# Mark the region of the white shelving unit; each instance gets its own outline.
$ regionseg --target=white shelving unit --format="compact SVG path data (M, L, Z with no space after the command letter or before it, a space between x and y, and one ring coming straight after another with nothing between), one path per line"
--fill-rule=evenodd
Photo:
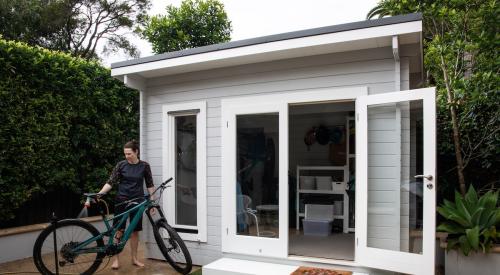
M296 200L296 229L299 230L300 228L300 217L304 217L305 213L300 211L300 194L335 194L343 196L343 214L334 216L335 219L343 219L343 232L348 234L349 230L349 197L346 190L306 190L300 189L300 179L301 171L343 171L343 182L347 187L347 183L349 176L349 169L348 164L344 166L297 166L297 177Z
M354 116L347 116L346 119L346 143L347 157L346 164L348 168L347 173L348 171L348 176L346 179L348 183L350 180L350 172L349 174L350 168L350 161L351 159L355 160L355 152L352 151L352 148L350 148L350 126L351 122L355 123L355 119ZM355 228L351 227L350 226L349 218L347 221L348 227L348 231L351 232L355 232Z
M348 227L350 226L349 218L349 197L346 190L300 190L300 179L301 171L312 170L312 171L337 170L343 170L343 182L347 187L347 184L350 180L350 160L355 160L355 153L352 147L350 149L350 126L351 122L355 122L355 118L352 116L346 116L345 122L346 140L346 162L344 166L297 166L296 210L296 229L299 230L300 226L300 218L305 216L305 212L300 212L300 194L335 194L343 196L343 214L334 216L335 219L343 219L343 232L355 232L355 228Z

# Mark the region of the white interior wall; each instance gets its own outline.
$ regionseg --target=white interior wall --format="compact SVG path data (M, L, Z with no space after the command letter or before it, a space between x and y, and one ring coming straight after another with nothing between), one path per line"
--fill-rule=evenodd
M289 167L291 173L295 176L297 165L308 166L332 166L329 155L330 150L328 145L321 145L317 142L308 147L304 141L305 134L314 126L317 127L321 125L328 126L345 125L348 112L335 112L337 113L299 115L291 116L289 124L290 125L289 138L290 142Z

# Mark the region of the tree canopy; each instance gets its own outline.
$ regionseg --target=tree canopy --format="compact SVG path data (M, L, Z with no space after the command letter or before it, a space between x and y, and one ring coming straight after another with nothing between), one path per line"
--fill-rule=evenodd
M58 50L70 53L72 55L88 59L98 57L100 48L102 48L102 53L106 54L122 50L127 54L134 57L139 56L138 49L122 33L133 31L144 22L151 0L15 0L0 0L0 33L4 39L19 41L53 50Z
M444 0L440 1L426 0L383 0L367 14L369 18L418 12L423 13L424 62L429 78L429 85L436 86L438 94L438 151L440 158L438 169L441 177L440 184L455 187L458 181L461 193L465 194L466 182L473 183L480 188L496 188L500 182L500 94L498 90L500 86L500 59L499 52L500 40L498 36L499 6L495 0ZM450 167L447 163L456 163Z
M171 5L166 7L167 15L157 15L149 18L141 34L150 42L155 53L162 53L226 42L230 40L231 24L225 11L223 4L216 0L184 0L179 8Z

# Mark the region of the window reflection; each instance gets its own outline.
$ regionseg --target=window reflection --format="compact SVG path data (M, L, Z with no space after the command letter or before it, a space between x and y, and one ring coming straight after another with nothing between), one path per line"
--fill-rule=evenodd
M277 238L279 233L279 203L278 198L279 192L278 188L279 180L278 176L279 122L279 116L277 112L270 114L248 115L241 115L237 116L237 186L236 194L237 212L237 234L262 237Z
M421 179L415 179L415 175L422 174L423 168L423 100L415 100L388 104L372 105L368 107L368 222L367 246L371 247L420 254L422 250L423 222L423 183Z
M196 155L196 115L187 115L183 116L175 116L175 123L176 163L176 224L182 225L197 226L197 221L196 178L197 178Z

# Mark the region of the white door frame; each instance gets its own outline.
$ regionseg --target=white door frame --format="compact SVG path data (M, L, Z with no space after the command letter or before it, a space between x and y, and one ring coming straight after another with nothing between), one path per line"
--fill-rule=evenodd
M222 149L222 232L222 252L281 258L288 258L288 155L288 108L290 104L308 103L312 102L354 100L358 97L368 93L368 87L348 87L350 88L305 90L286 93L238 97L221 100L221 115L222 135L221 139ZM279 157L279 238L260 238L252 236L242 236L236 234L236 162L235 158L236 138L235 118L236 114L253 114L279 112L279 138L280 142Z
M356 114L358 118L356 125L356 225L356 261L363 266L411 274L434 274L435 237L436 173L436 119L435 88L421 89L388 93L359 97L356 102ZM370 247L367 244L368 195L368 137L367 120L368 114L367 110L370 105L401 102L411 100L423 100L423 117L424 121L423 146L424 150L423 163L423 174L432 176L432 180L424 179L423 186L423 225L422 254L409 253ZM429 184L433 184L432 188L425 188Z
M287 209L283 208L283 202L287 193L283 191L287 186L287 167L281 159L288 159L288 152L282 148L288 148L288 136L284 133L287 129L288 113L282 104L274 104L274 102L260 101L241 101L235 100L230 103L223 100L222 121L222 172L222 248L223 252L229 252L270 257L280 257L286 249L288 237L287 228L284 224L288 221L283 219L287 213ZM279 234L278 238L270 238L253 236L239 235L236 232L236 189L237 170L236 163L236 148L237 144L236 129L236 116L250 114L264 114L266 113L278 113L279 117L279 169L279 199L280 203L279 212Z

